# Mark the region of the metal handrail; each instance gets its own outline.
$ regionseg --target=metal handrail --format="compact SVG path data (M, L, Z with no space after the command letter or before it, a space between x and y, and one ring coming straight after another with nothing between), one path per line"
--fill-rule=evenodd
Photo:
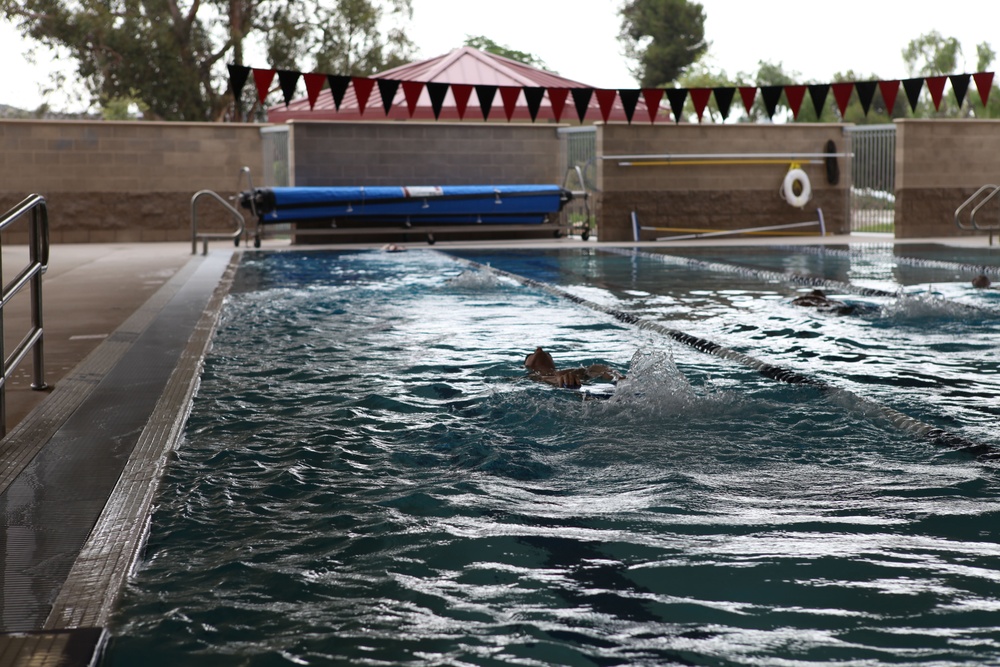
M996 187L993 191L984 197L972 210L970 214L970 222L976 230L987 231L995 231L1000 229L1000 219L997 225L986 225L980 226L976 220L976 216L980 209L997 195L1000 191L1000 187Z
M245 220L243 214L217 193L210 190L203 190L198 192L192 197L191 204L192 248L192 254L196 254L198 241L203 241L203 254L207 254L208 241L212 239L227 239L234 240L237 245L245 229ZM237 229L231 232L198 232L197 225L197 201L206 196L213 198L224 206L237 223Z
M2 366L0 377L0 437L6 435L6 387L8 379L30 350L33 351L33 377L31 388L35 390L48 389L44 377L44 357L42 303L42 275L46 272L49 259L49 227L46 200L41 195L33 194L5 214L0 220L0 233L25 215L30 214L29 237L29 263L8 283L4 284L0 293L0 362ZM30 286L31 327L8 357L4 348L4 326L3 309L25 286Z
M981 194L987 190L992 189L993 191L987 198L991 198L1000 189L1000 185L988 184L982 186L972 195L963 202L955 211L954 220L957 227L962 230L967 231L973 231L977 230L972 219L968 225L963 224L960 217L963 210L969 206L980 197Z

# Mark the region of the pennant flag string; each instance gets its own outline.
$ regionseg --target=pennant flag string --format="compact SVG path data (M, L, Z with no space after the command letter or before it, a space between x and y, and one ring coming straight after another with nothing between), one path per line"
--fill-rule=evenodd
M916 111L925 84L935 110L940 111L946 84L950 84L956 102L960 108L969 96L970 83L974 83L982 106L987 104L993 86L994 72L983 72L919 77L900 80L847 81L824 84L798 84L680 88L628 88L616 89L473 84L457 84L299 72L294 70L253 68L232 64L228 66L229 88L238 107L246 82L252 77L259 103L264 106L276 76L285 107L291 107L299 80L304 81L309 109L314 111L324 85L328 86L336 111L341 112L349 89L353 88L357 114L362 117L377 85L386 117L390 115L400 86L409 117L415 117L423 91L427 91L434 118L440 119L448 92L452 91L455 113L464 120L472 91L476 92L483 120L489 120L498 91L506 120L513 121L522 99L532 122L537 121L546 96L555 122L562 122L567 100L571 94L578 121L582 124L595 107L604 123L618 117L632 123L640 102L645 106L650 123L655 123L660 116L663 97L667 98L674 121L681 123L689 96L699 124L712 97L723 121L729 118L732 103L737 92L748 115L752 115L758 91L768 118L773 120L783 95L794 120L798 119L807 91L818 119L822 117L830 90L842 119L846 116L852 95L856 92L863 115L869 115L877 92L885 104L885 113L892 115L901 85L912 113Z

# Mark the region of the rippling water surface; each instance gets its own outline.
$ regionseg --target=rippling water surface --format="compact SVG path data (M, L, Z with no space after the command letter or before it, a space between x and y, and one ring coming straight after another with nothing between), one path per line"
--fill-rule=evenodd
M501 665L613 665L996 664L1000 649L1000 488L995 467L906 434L879 417L807 387L780 384L746 369L432 251L283 254L247 258L223 316L182 444L164 482L146 553L121 607L106 663L116 665ZM805 372L971 439L998 447L998 302L950 283L952 300L877 298L862 315L841 318L792 307L796 286L584 250L551 254L478 254L469 256ZM604 361L629 374L600 401L526 380L520 363L536 344L546 346L562 366Z

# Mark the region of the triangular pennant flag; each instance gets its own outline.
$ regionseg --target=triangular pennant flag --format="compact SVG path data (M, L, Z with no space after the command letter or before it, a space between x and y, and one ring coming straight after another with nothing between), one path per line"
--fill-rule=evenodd
M402 84L404 96L406 103L409 116L412 118L414 113L420 96L424 88L425 83L418 81L403 81Z
M507 120L510 121L515 110L517 101L521 93L521 88L517 86L500 86L499 89L501 96L502 102Z
M254 68L252 71L259 101L262 106L265 104L265 101L275 74L275 70L267 70Z
M631 123L633 118L635 109L641 92L639 89L618 89L618 96L622 103L622 106L628 123Z
M898 80L891 80L887 81L879 81L878 86L889 117L891 118L897 97L900 81Z
M572 95L579 120L582 124L586 115L593 92L592 88L572 88L570 91Z
M867 116L871 106L877 86L878 81L860 81L855 83L859 99L865 116Z
M526 103L533 123L536 119L545 93L545 87L525 87L523 90Z
M380 78L376 80L382 101L383 107L387 117L390 113L394 98L401 82L397 80ZM412 116L412 109L409 114Z
M569 88L548 88L547 92L555 121L560 122L564 109L566 100L569 94Z
M375 84L375 80L361 77L352 77L351 80L355 91L356 97L358 103L359 115L363 115L366 106L372 90Z
M909 103L911 107L911 111L915 111L919 100L919 96L924 82L922 78L903 79L902 84Z
M723 120L727 120L730 110L732 101L736 91L735 87L715 87L713 91L717 107Z
M490 84L476 84L475 88L484 120L488 120L494 98L498 87Z
M444 101L449 88L449 84L442 82L428 82L426 85L430 99L435 118L437 120L443 107Z
M830 84L813 84L807 86L817 119L821 119L830 87Z
M658 113L665 90L661 88L643 88L641 92L646 105L650 123L653 124Z
M779 85L769 85L765 86L760 86L761 95L764 102L765 108L769 119L772 119L782 92L783 87Z
M952 89L955 95L959 108L963 104L968 88L971 76L968 74L957 74L955 75L950 75L949 79L952 85Z
M755 100L757 89L756 87L746 86L742 86L738 88L745 110L749 114L750 114Z
M694 88L689 90L690 95L698 118L699 123L702 122L703 114L711 94L711 89L707 88Z
M463 119L467 108L468 101L471 95L473 88L472 84L451 84L450 87L454 98L457 111L460 119Z
M981 72L973 74L973 79L980 95L981 101L984 106L987 104L988 99L992 85L994 73L990 72Z
M595 95L597 98L602 118L605 123L608 121L617 93L616 89L595 89Z
M936 110L939 110L943 95L944 86L947 80L947 76L934 76L925 78L926 83Z
M784 88L785 95L793 114L793 119L797 119L807 88L807 85L785 85Z
M285 105L287 107L294 97L295 93L295 89L298 81L301 76L301 72L288 70L277 70L280 88L281 88Z
M336 110L339 111L341 105L347 90L351 82L351 77L343 75L328 75L328 81L334 101Z
M327 79L326 75L317 73L308 73L303 75L310 107L310 111L313 109L320 93Z
M669 88L664 91L667 97L676 123L680 122L685 102L688 94L688 90L684 88Z
M842 119L844 118L850 98L855 86L853 82L840 82L830 84Z
M227 65L230 79L230 89L234 96L235 100L238 106L242 93L243 89L250 74L251 68L239 65Z

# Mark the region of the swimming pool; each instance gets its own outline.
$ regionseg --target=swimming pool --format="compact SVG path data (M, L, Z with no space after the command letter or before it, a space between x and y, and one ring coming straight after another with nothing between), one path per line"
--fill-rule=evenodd
M869 253L767 250L614 254L593 250L461 253L469 263L425 249L399 254L290 252L247 256L225 309L183 442L164 483L146 552L118 615L106 664L652 664L984 664L998 655L1000 598L999 489L995 464L912 435L869 406L883 406L987 447L998 447L998 293L971 289L962 270L909 263L888 250ZM607 400L590 400L528 380L519 364L536 344L551 349L559 366L603 360L629 373ZM777 382L749 366L683 344L637 322L655 322L845 390L836 396L810 385ZM823 288L865 288L839 297L869 307L844 317L792 305L808 274ZM593 308L481 267L488 266L551 285Z

